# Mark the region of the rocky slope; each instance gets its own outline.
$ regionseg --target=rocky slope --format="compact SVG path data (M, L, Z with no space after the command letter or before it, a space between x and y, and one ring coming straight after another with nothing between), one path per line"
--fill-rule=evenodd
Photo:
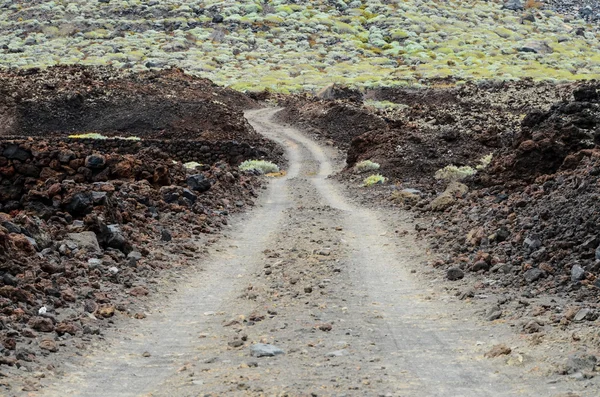
M326 100L297 97L289 100L290 110L284 110L281 116L288 121L310 126L312 132L337 142L347 149L347 169L340 177L357 186L367 174L357 174L353 167L357 161L369 159L382 165L378 172L388 177L388 186L363 191L369 201L376 197L414 210L419 219L417 229L430 238L432 246L442 257L434 266L449 269L449 279L460 279L470 272L476 277L483 276L485 280L478 288L538 296L558 296L569 302L579 301L587 303L590 315L584 318L592 321L597 319L599 260L596 252L600 245L595 228L598 167L599 86L595 83L580 85L553 85L521 82L513 85L467 85L459 88L414 90L383 90L367 94L372 98L383 99L402 106L383 111L342 100ZM328 114L333 110L344 121L339 109L347 109L348 121L359 111L375 126L373 130L346 129L347 134L340 138L337 128L329 129ZM458 166L471 166L477 173L458 183L436 177L436 171L452 164ZM494 154L487 167L476 168L482 156L489 153ZM570 321L558 316L552 321Z
M101 336L116 312L139 319L144 318L145 297L151 295L164 278L179 273L189 266L194 266L231 214L251 207L262 183L255 173L237 170L240 161L253 158L280 160L281 152L274 144L259 138L243 117L242 109L256 104L241 94L216 87L206 80L189 77L177 69L133 76L106 69L63 67L45 71L11 72L0 74L1 106L5 128L0 139L0 373L12 377L53 369L59 362L54 353L73 354ZM68 134L92 132L97 132L84 138L67 138ZM8 393L13 383L0 380L0 390ZM90 129L105 120L105 129ZM115 139L98 133L120 136Z

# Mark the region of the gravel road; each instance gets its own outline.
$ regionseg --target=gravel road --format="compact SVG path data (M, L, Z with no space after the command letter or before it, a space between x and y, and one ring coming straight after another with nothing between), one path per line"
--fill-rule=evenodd
M277 109L260 109L245 114L257 131L285 146L289 163L286 176L273 179L255 210L232 221L228 234L212 247L207 262L165 294L145 320L123 320L117 331L107 336L107 342L87 355L65 362L65 375L34 396L391 396L563 396L574 389L580 396L587 395L575 383L551 382L544 376L501 357L490 359L483 356L492 346L515 335L502 323L483 323L459 302L441 293L414 271L428 254L414 235L408 213L378 211L353 203L342 186L326 177L340 167L335 150L315 142L293 128L271 121ZM274 350L273 346L284 352L271 357L256 357Z

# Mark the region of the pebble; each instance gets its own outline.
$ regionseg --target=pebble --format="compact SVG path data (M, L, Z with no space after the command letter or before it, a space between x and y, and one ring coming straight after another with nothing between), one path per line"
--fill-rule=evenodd
M273 345L269 344L258 343L250 346L251 356L259 358L260 357L273 357L273 356L285 354L283 350Z

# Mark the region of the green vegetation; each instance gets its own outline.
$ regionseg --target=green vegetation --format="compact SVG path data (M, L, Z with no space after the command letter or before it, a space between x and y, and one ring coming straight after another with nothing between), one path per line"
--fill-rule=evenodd
M184 168L193 170L197 168L198 167L202 166L202 164L194 161L190 162L188 162L183 164Z
M477 173L477 171L471 167L465 166L458 167L454 165L449 165L435 172L435 179L444 180L450 182L462 180Z
M380 164L377 163L370 160L365 160L358 163L354 166L354 169L358 172L376 171L380 168Z
M86 133L82 134L79 134L69 135L68 138L75 139L95 139L100 140L111 139L132 140L137 141L141 140L141 138L133 136L127 137L123 137L119 136L111 137L105 136L101 134L97 133Z
M217 83L251 91L267 89L277 92L314 91L333 82L363 88L422 84L433 78L453 77L458 80L479 79L510 80L527 77L542 80L561 81L600 78L600 37L598 26L586 24L578 18L568 22L550 10L536 10L534 22L521 20L524 14L502 9L501 2L405 0L401 2L382 0L351 0L301 2L285 0L235 2L231 0L172 0L145 2L137 0L112 0L108 3L87 0L12 2L0 0L3 10L0 14L0 67L41 67L58 64L110 65L137 71L178 66L193 74L209 78ZM519 51L532 43L539 43L540 53ZM213 9L224 17L224 24L212 23ZM576 36L575 31L581 28L584 33Z
M279 167L275 164L271 162L262 160L246 160L240 164L238 168L243 171L255 170L260 172L262 174L266 174L275 173L279 172Z
M363 186L368 187L377 184L384 184L386 180L386 178L379 174L375 174L368 177L364 179L363 184Z

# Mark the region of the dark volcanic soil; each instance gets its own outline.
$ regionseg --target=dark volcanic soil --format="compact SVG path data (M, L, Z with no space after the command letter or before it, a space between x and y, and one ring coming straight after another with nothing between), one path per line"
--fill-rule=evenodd
M289 98L282 103L287 107L280 119L301 125L308 131L330 139L343 148L348 148L347 163L349 168L361 160L370 159L381 164L382 174L422 188L432 185L434 172L448 165L475 165L480 157L511 145L523 117L530 109L547 109L554 103L570 95L572 87L522 81L517 83L499 83L485 82L445 88L407 89L385 89L366 93L365 99L373 101L385 101L397 104L397 108L380 110L374 107L343 100L335 101L301 96Z
M0 118L3 122L0 128L0 134L43 136L54 134L98 132L109 135L119 135L166 139L247 140L260 138L243 117L242 109L257 107L257 103L241 93L214 85L211 81L186 75L183 71L176 69L135 74L119 72L109 68L72 66L60 66L42 70L31 70L0 73Z

